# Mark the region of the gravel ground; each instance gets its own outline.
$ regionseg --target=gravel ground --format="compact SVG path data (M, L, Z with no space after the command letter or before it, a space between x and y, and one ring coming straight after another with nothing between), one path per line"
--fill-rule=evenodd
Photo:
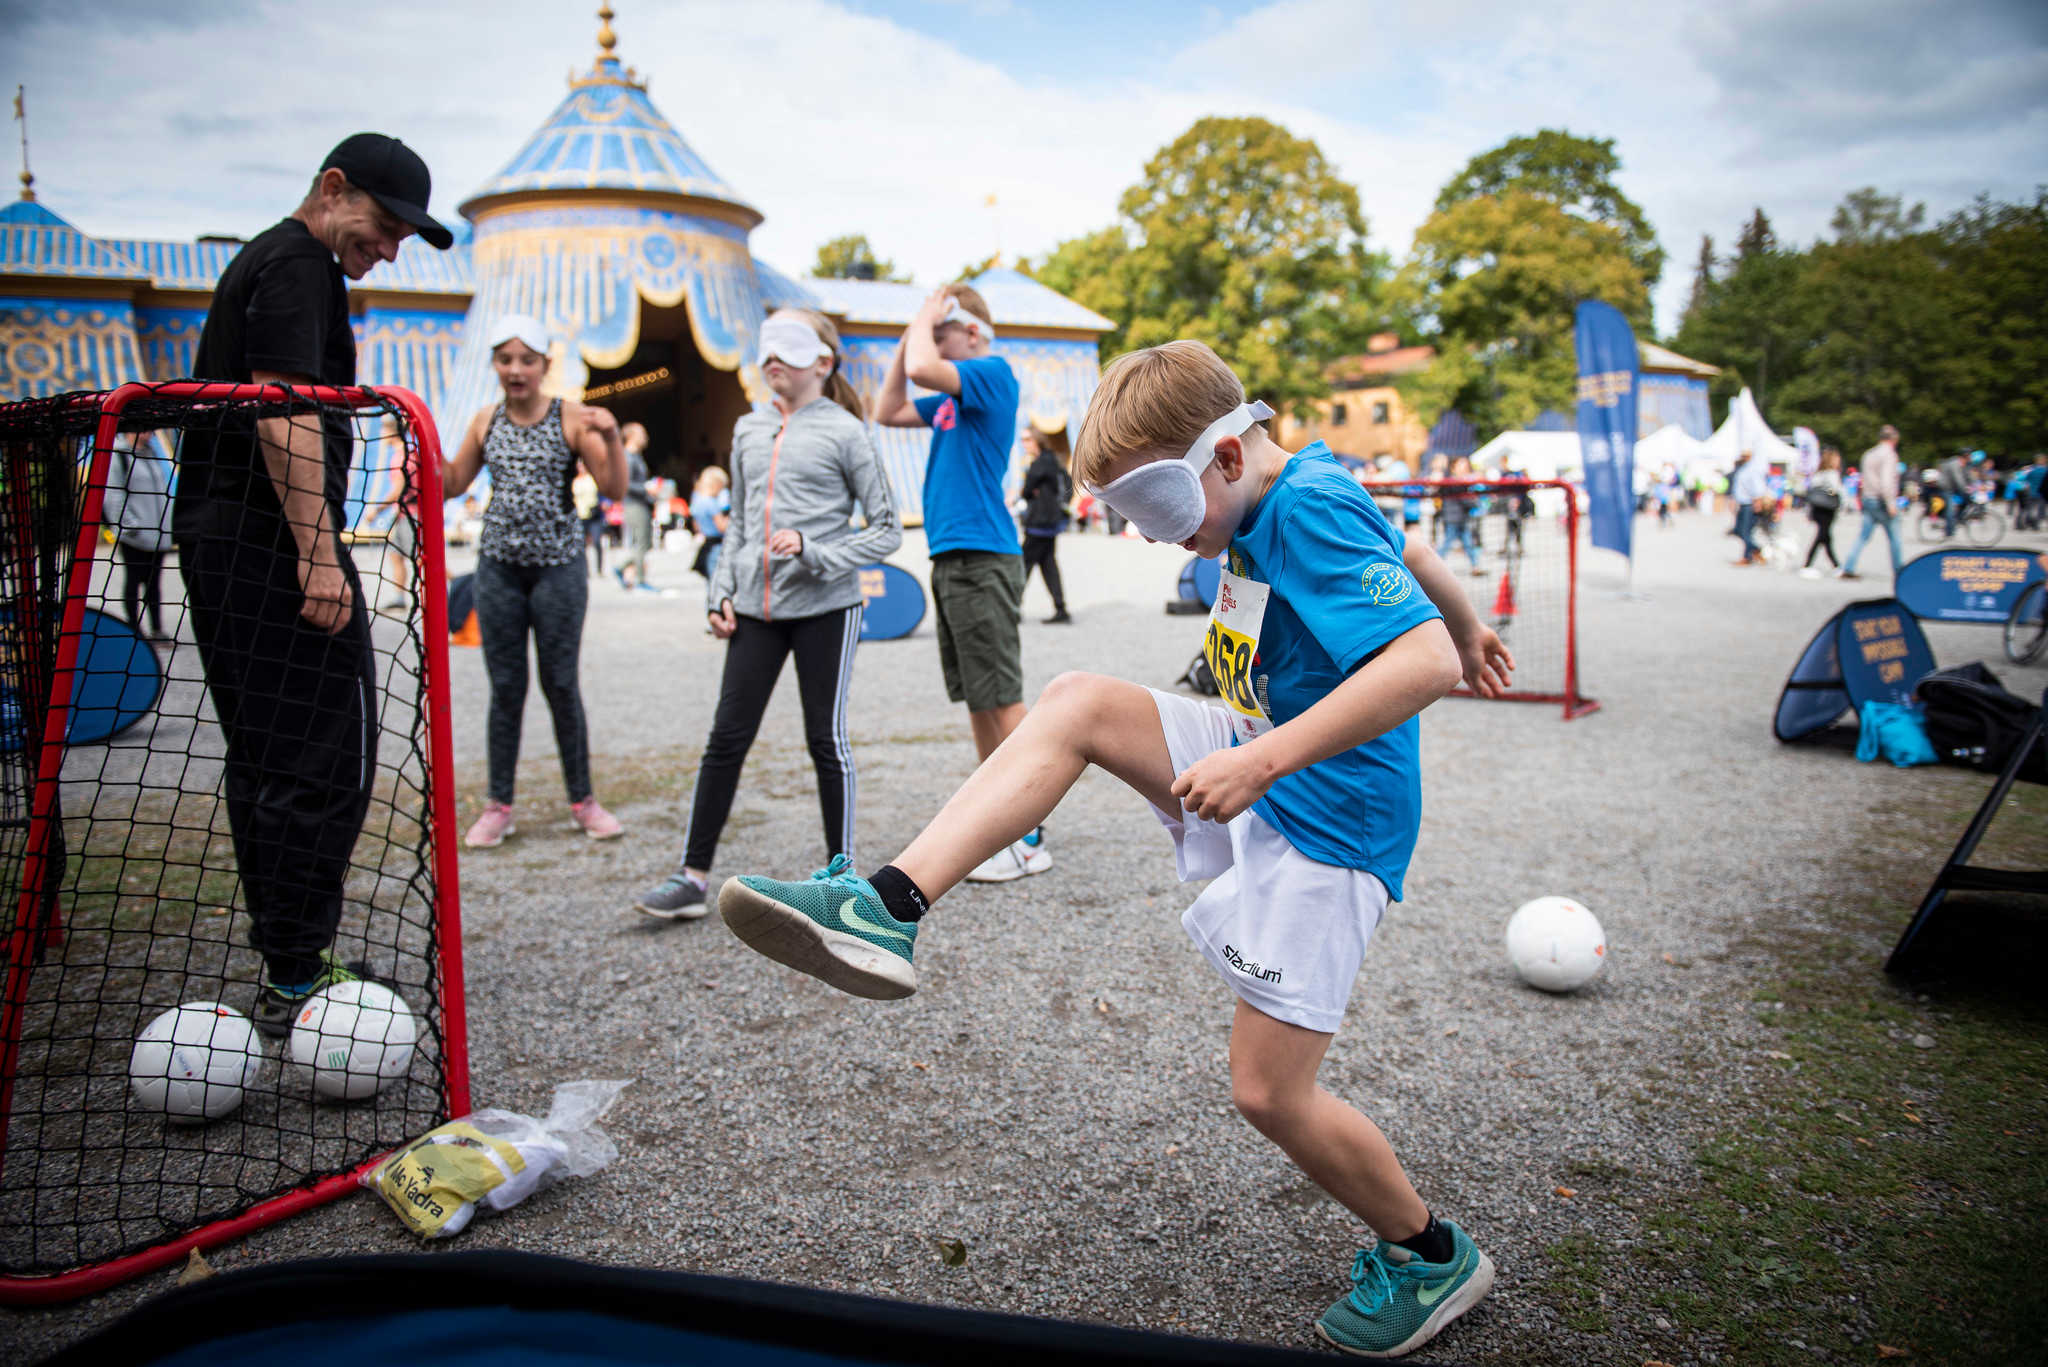
M456 1242L780 1281L926 1301L1300 1346L1342 1282L1359 1229L1232 1111L1224 1059L1232 997L1181 934L1169 846L1144 806L1106 776L1087 776L1048 827L1058 868L1021 884L962 889L941 905L920 945L921 992L903 1004L859 1003L751 954L718 922L656 925L629 912L631 893L670 867L721 665L680 556L656 555L655 581L691 587L669 599L595 585L584 669L599 791L630 827L624 840L594 845L570 825L538 690L527 717L519 834L499 850L464 854L462 908L476 1103L544 1114L553 1085L576 1078L636 1078L606 1124L623 1152L615 1167L478 1224ZM1418 1361L1711 1362L1714 1349L1654 1323L1633 1256L1643 1201L1692 1183L1691 1151L1750 1091L1768 1044L1745 1010L1751 982L1772 972L1772 930L1824 922L1832 889L1820 849L1883 839L1870 814L1884 800L1982 788L1967 774L1859 766L1843 752L1781 748L1769 734L1776 693L1803 644L1838 604L1885 589L1731 567L1723 518L1687 517L1670 533L1642 523L1633 598L1623 598L1619 559L1590 553L1580 597L1584 678L1601 711L1566 725L1554 709L1447 701L1425 715L1426 815L1407 895L1378 932L1322 1080L1380 1121L1432 1207L1465 1223L1501 1269L1495 1292ZM913 639L864 647L853 692L864 866L899 849L972 766L964 715L944 700L929 619ZM1034 580L1024 638L1028 690L1079 667L1166 686L1193 653L1201 623L1159 611L1184 554L1131 541L1068 536L1060 548L1077 625L1039 626L1050 604ZM822 839L794 688L783 687L750 760L718 871L808 872ZM1512 908L1545 892L1576 895L1602 916L1611 949L1603 977L1568 999L1519 987L1499 943ZM365 1194L283 1223L216 1252L221 1270L298 1257L415 1249L391 1214ZM0 1316L0 1356L18 1360L74 1340L172 1283L164 1272L74 1306ZM1614 1327L1598 1338L1568 1328L1544 1248L1583 1233L1615 1246L1597 1295ZM481 802L484 680L477 652L455 651L455 722L463 821ZM2037 695L2048 673L2004 665L1992 628L1931 627L1939 661L1989 660L2017 693ZM965 1266L942 1265L936 1238L964 1240ZM1627 1174L1627 1197L1603 1201L1604 1174ZM922 572L915 538L894 559Z

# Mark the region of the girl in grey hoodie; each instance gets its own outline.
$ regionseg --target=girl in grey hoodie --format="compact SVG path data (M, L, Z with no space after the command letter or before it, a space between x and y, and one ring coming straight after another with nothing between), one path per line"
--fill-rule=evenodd
M808 743L818 778L827 855L853 856L856 781L847 728L847 697L864 602L858 571L896 549L902 538L891 494L868 434L861 401L843 372L843 352L836 329L821 313L784 308L763 324L759 363L775 403L739 419L732 444L730 521L708 594L710 630L728 643L721 694L702 760L678 869L635 901L635 910L661 919L693 919L705 915L708 873L743 765L785 660L793 653ZM866 521L858 531L849 524L857 505Z

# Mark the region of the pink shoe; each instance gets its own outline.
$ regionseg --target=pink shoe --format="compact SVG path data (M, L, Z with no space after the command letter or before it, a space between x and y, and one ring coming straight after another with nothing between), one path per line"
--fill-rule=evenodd
M579 803L572 804L572 814L590 839L605 839L616 838L624 833L623 825L592 796Z
M472 848L492 848L500 845L506 837L514 833L513 814L511 805L490 802L465 836L465 844Z

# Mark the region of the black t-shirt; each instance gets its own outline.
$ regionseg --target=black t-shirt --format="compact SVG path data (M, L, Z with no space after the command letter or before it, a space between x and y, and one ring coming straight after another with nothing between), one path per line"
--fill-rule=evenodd
M249 383L255 370L310 376L317 385L354 385L356 356L344 277L334 257L298 219L285 219L253 239L236 255L218 281L197 350L193 374L200 379ZM177 536L224 535L255 541L262 529L252 524L251 514L269 524L273 535L283 532L280 506L256 441L253 419L206 431L195 428L183 440L174 527ZM324 491L333 528L340 529L353 443L348 419L330 413L325 419Z

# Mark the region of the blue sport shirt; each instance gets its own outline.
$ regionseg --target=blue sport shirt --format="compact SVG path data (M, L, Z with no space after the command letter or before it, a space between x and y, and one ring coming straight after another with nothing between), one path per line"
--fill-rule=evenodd
M935 556L945 551L974 550L1016 555L1021 551L1015 523L1004 500L1004 484L1016 435L1020 388L1008 361L991 356L954 362L961 384L960 396L930 395L914 401L919 417L933 430L922 496L928 551Z
M1242 523L1227 552L1230 572L1270 586L1252 673L1253 690L1277 727L1304 713L1392 640L1441 615L1402 563L1404 539L1320 440L1289 459L1277 481ZM1372 741L1281 778L1253 808L1298 850L1318 862L1372 872L1397 901L1420 827L1419 721L1413 717Z

